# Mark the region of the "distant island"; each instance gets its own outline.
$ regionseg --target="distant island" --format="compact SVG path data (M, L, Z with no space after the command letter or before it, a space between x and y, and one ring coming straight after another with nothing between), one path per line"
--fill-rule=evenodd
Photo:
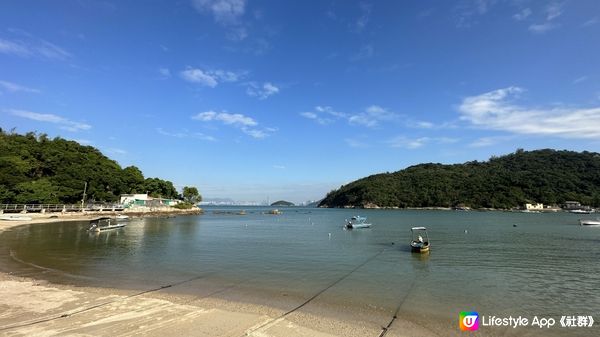
M567 201L577 201L595 207L600 207L600 154L592 152L559 151L550 149L527 151L520 149L513 153L498 157L493 157L486 162L473 161L461 164L446 165L433 163L416 165L396 172L377 174L357 180L330 192L320 203L319 207L361 207L370 208L385 207L392 208L445 207L509 209L522 206L526 203L542 203L546 205L559 205Z
M281 200L274 202L270 205L273 206L295 206L295 204L291 202L282 200Z
M185 198L193 202L201 200L196 187L184 187L183 196L179 194L172 182L157 178L146 178L138 167L132 166L123 168L115 161L107 157L94 147L82 145L76 142L57 137L51 139L45 134L27 133L23 135L0 129L0 203L9 204L43 204L76 203L81 202L86 187L86 202L112 202L119 201L121 194L147 193L151 196L169 199Z

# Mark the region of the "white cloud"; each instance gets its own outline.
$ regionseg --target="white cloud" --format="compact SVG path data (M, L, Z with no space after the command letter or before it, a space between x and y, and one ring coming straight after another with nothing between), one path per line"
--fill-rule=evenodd
M287 168L283 165L276 165L278 164L274 165L273 166L274 169L278 169L283 170L281 169L285 169Z
M598 23L599 21L598 17L595 17L586 21L581 24L581 27L589 27L594 25Z
M180 73L183 79L187 81L192 83L196 83L211 87L216 87L218 83L216 78L200 69L188 68Z
M166 131L161 128L157 128L156 130L159 134L170 137L179 138L192 138L204 140L209 141L216 141L215 137L198 132L189 132L188 130L184 130L180 132L174 132L176 133L168 132Z
M561 15L562 15L562 4L558 3L551 3L546 9L546 20L550 21L553 20Z
M59 125L61 129L74 132L84 130L88 130L92 127L89 124L72 121L63 117L57 115L51 114L38 113L24 110L12 109L5 110L15 116L16 116L36 121L57 124Z
M348 118L348 123L356 125L362 125L368 127L374 127L379 125L381 121L391 121L399 116L377 105L373 105L366 108L365 112L353 115Z
M355 148L367 148L370 146L364 142L360 141L356 139L350 138L349 138L344 139L344 140L348 146Z
M262 139L267 137L278 129L273 128L259 128L259 123L252 118L241 114L232 114L225 112L206 111L193 116L192 119L204 122L211 122L215 121L220 122L225 125L231 126L239 129L247 135L257 139Z
M502 142L511 140L515 138L516 137L510 136L492 136L488 137L482 137L477 139L469 144L468 146L477 148L478 147L486 147L495 145Z
M323 125L332 123L337 119L343 119L352 125L360 125L368 127L376 127L383 121L390 121L396 119L398 115L388 110L377 105L368 106L362 113L349 114L336 111L331 106L316 106L314 111L300 113L300 115L306 118L314 120ZM333 118L328 118L325 116L330 116Z
M192 2L194 7L200 12L210 12L213 16L216 22L224 25L228 25L237 23L240 17L243 16L245 12L246 0L193 0Z
M430 143L437 144L450 144L458 142L458 139L454 138L444 137L427 137L409 138L405 136L397 136L385 142L391 147L396 148L415 149L420 148Z
M559 25L551 22L544 22L546 23L538 24L531 24L528 29L532 32L535 33L541 34L549 31L559 27Z
M57 60L65 60L71 57L72 55L64 49L50 42L37 38L30 34L23 31L13 30L10 32L17 33L22 39L16 40L0 39L0 53L8 54L21 57L30 57L32 56L42 58Z
M367 25L370 19L371 9L372 11L372 5L368 3L364 2L360 2L359 7L361 12L361 16L357 19L355 26L356 27L356 31L361 32Z
M180 72L181 77L185 80L192 83L196 83L214 88L220 83L229 82L236 82L245 76L246 72L237 72L221 70L204 70L197 68L186 67L186 69Z
M263 83L262 86L254 82L247 83L247 88L246 93L250 96L257 97L262 100L263 100L275 94L279 93L279 88L271 83L267 82Z
M191 118L193 119L203 121L219 121L223 123L228 125L247 126L255 126L259 124L256 121L250 117L239 114L232 114L224 112L219 113L212 111L208 111L197 114Z
M358 52L351 56L350 59L352 61L359 61L365 59L371 58L374 54L374 48L371 44L362 45Z
M526 8L513 15L513 18L518 21L522 21L529 17L532 13L532 11L530 8Z
M461 119L481 128L505 131L518 134L553 136L565 138L600 138L600 107L588 108L572 108L568 107L550 108L531 108L512 104L511 100L517 97L524 90L518 87L508 87L479 95L465 98L458 109L461 114Z
M586 81L588 78L588 76L582 76L577 78L571 83L576 84Z
M127 151L119 148L106 148L103 150L109 154L116 155L124 155L128 153Z
M12 93L20 92L35 93L40 93L40 90L26 87L15 83L6 81L1 81L0 79L0 87L4 88L5 91Z

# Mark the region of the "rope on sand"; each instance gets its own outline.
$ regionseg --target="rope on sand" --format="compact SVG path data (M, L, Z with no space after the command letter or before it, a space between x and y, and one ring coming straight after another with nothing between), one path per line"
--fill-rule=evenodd
M300 309L312 301L316 298L323 293L336 285L348 277L356 271L368 263L376 258L386 250L386 247L380 251L372 256L345 274L344 275L316 293L311 297L306 300L302 303L286 312L275 318L270 319L256 327L252 328L245 332L244 336L248 336L260 329L265 327L273 323L277 323L285 317L290 314Z

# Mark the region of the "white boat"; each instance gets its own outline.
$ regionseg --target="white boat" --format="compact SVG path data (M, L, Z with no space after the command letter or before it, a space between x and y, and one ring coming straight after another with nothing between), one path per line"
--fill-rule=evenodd
M357 216L353 216L350 220L346 219L346 221L345 228L350 229L367 228L371 227L371 223L366 223L366 217Z
M412 237L410 245L411 247L411 252L420 253L425 253L429 252L430 247L430 243L428 237L427 232L425 227L412 227L411 230L411 235ZM423 237L424 234L424 239Z
M116 229L121 228L126 226L127 225L123 223L119 223L111 224L111 218L107 217L104 217L100 218L94 219L90 221L90 226L88 230L88 231L93 232L99 232L103 231Z
M131 218L127 215L118 215L117 214L116 219L122 221L126 221L130 219Z
M579 220L581 226L600 226L600 219L581 219Z
M578 214L589 214L592 212L588 210L576 209L574 210L570 210L569 213Z
M0 216L0 220L7 221L28 221L32 220L32 218L27 216L13 215L6 215L4 216Z

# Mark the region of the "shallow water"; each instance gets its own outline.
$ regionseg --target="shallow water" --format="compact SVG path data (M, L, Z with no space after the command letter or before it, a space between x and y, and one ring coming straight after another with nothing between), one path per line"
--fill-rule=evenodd
M19 227L0 234L0 270L75 285L144 289L187 281L167 290L200 297L215 296L235 300L244 300L290 309L329 286L335 284L302 309L314 313L329 313L385 325L400 304L400 314L434 331L459 333L456 322L459 311L477 311L483 315L542 316L593 315L600 323L600 228L578 226L577 218L584 217L566 213L546 214L394 210L359 210L286 208L281 216L263 214L268 208L248 207L245 215L215 214L216 208L207 208L205 215L173 218L152 218L133 220L123 229L95 234L86 232L88 222L43 224ZM427 226L432 245L430 254L424 256L410 252L408 244L411 226ZM346 230L342 228L344 220L358 213L373 223L372 229ZM533 334L586 335L598 329L591 330L554 328L543 332L528 331ZM499 334L520 334L518 330L494 330Z

